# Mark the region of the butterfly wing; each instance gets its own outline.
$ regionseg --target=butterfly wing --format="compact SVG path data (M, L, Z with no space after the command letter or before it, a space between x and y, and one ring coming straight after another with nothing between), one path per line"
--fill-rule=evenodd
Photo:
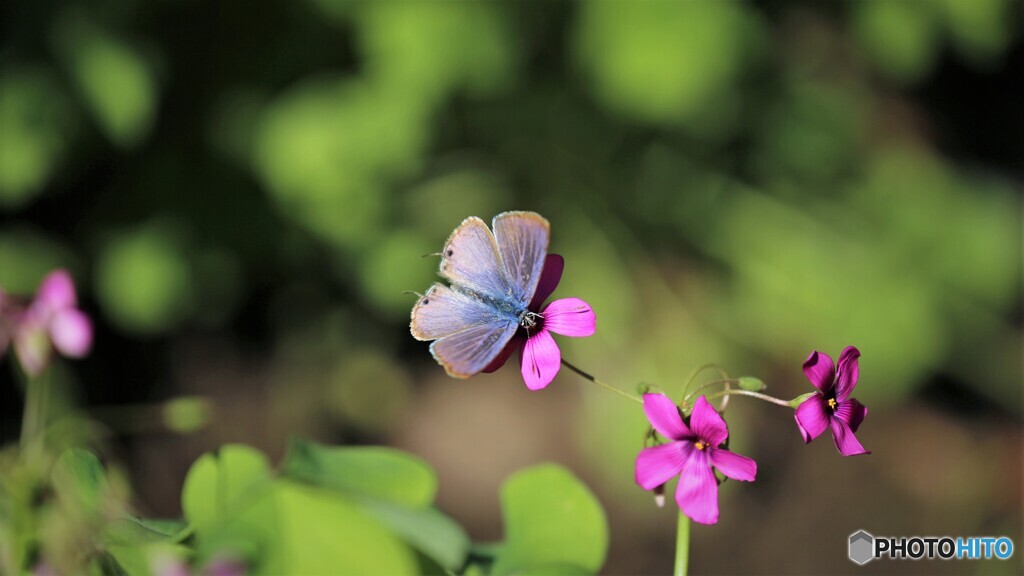
M512 294L512 286L502 264L497 243L494 236L481 219L474 217L466 219L451 235L445 244L440 265L440 274L454 284L462 286L480 294L500 299L508 299Z
M550 226L547 220L538 214L531 212L506 212L494 217L492 224L501 261L504 265L505 273L511 284L512 294L515 300L525 305L530 302L537 288L546 257L550 236Z
M516 319L500 312L493 306L468 293L437 283L413 307L411 322L411 335L420 340L435 340L430 347L432 354L451 376L463 378L471 376L486 368L500 353L515 333L518 326Z

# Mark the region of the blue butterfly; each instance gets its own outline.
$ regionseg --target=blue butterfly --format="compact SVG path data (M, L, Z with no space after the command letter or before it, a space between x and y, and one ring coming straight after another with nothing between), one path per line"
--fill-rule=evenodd
M418 340L433 340L429 350L450 376L467 378L486 369L501 355L520 327L528 330L538 322L540 315L529 309L544 267L550 236L550 225L546 219L534 212L506 212L493 217L493 234L481 218L471 217L462 222L448 239L441 254L439 272L451 285L436 283L416 302L411 314L410 332Z

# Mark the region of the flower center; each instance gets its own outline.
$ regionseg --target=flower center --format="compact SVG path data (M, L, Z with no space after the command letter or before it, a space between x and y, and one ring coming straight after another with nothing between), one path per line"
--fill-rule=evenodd
M827 402L829 407L833 412L836 410L837 406L837 401L833 398L829 398Z
M519 315L519 323L520 327L526 329L528 334L532 332L534 333L540 330L543 324L543 315L529 310L526 310Z
M708 443L702 440L698 440L695 444L696 449L700 451L704 450L708 447Z

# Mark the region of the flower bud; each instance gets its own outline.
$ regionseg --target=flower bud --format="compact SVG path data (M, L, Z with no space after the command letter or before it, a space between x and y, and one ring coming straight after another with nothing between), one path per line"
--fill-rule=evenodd
M738 378L738 384L741 389L751 391L758 392L766 389L767 387L761 380L755 377L747 376Z
M657 487L653 490L655 502L659 508L663 508L665 503L665 485L663 484Z

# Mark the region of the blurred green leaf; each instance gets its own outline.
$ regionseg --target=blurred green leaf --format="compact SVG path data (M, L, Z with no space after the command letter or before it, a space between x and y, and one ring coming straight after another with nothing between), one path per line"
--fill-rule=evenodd
M506 6L496 2L422 2L414 0L394 0L386 2L370 2L361 4L356 16L360 31L360 48L365 58L369 78L396 91L414 91L427 102L438 103L452 92L464 90L472 94L487 94L510 85L517 63L516 36L509 31L505 16ZM317 0L317 4L337 4L338 0Z
M182 396L171 400L164 404L162 413L165 425L173 431L185 434L195 432L205 427L210 421L213 408L209 400L199 396Z
M379 524L360 513L358 508L336 493L282 481L276 483L273 494L277 512L277 540L271 544L283 561L274 569L292 574L378 574L399 575L416 573L416 562L413 553ZM272 574L276 572L264 570L263 574ZM273 563L268 563L268 568L274 568Z
M945 23L952 37L953 42L962 54L973 64L993 64L1008 46L1012 38L1013 23L1012 10L1013 3L1008 0L943 0L938 3L945 16Z
M884 74L898 81L909 83L919 80L930 72L938 55L940 36L934 9L938 3L897 0L865 0L851 3L853 32L872 64Z
M182 323L190 315L193 295L192 273L180 242L175 234L160 224L151 224L121 234L110 241L101 254L97 264L96 293L109 317L123 329L136 333L149 334L161 332Z
M406 93L389 92L369 83L341 78L318 78L300 84L266 106L259 117L252 162L256 171L286 213L323 239L339 247L359 248L369 244L381 234L388 207L388 186L414 171L422 161L421 154L428 138L424 103Z
M179 542L188 536L191 532L190 526L182 520L165 520L138 518L130 516L115 520L106 526L103 536L104 541L110 544L127 546L156 543L174 543Z
M527 573L548 574L559 572L564 568L571 573L597 573L604 562L608 544L608 530L604 511L589 489L564 468L554 465L542 465L516 473L507 480L501 489L501 504L505 527L505 539L492 572L496 575Z
M293 439L282 466L282 474L286 477L318 486L410 507L421 508L429 506L433 502L437 489L437 478L432 468L422 460L399 450L380 447L333 447L325 446L303 439Z
M62 88L49 70L35 67L0 68L0 172L0 206L19 206L27 202L47 184L66 153L75 118Z
M88 18L76 11L65 15L56 28L55 37L59 50L69 63L71 75L101 128L114 143L126 147L134 147L147 136L154 122L157 106L158 90L155 74L143 54L123 40L89 22Z
M361 510L378 521L411 546L423 553L447 570L455 572L462 567L470 547L469 538L458 524L434 508L424 508L412 509L384 502L364 500L357 503Z
M577 62L591 84L596 96L611 109L624 115L654 124L687 122L693 124L703 123L729 109L725 104L732 98L734 85L745 63L748 42L757 34L756 21L750 17L744 4L732 2L678 2L659 0L624 2L612 0L597 0L582 4L576 24L574 48Z
M228 444L220 448L217 452L203 455L191 466L184 483L181 496L182 509L186 518L199 534L234 517L239 510L258 497L270 478L270 471L267 459L261 452L247 446Z
M76 448L64 451L54 465L52 472L53 485L56 492L74 506L82 506L86 511L100 512L108 487L105 469L96 456L85 450Z

